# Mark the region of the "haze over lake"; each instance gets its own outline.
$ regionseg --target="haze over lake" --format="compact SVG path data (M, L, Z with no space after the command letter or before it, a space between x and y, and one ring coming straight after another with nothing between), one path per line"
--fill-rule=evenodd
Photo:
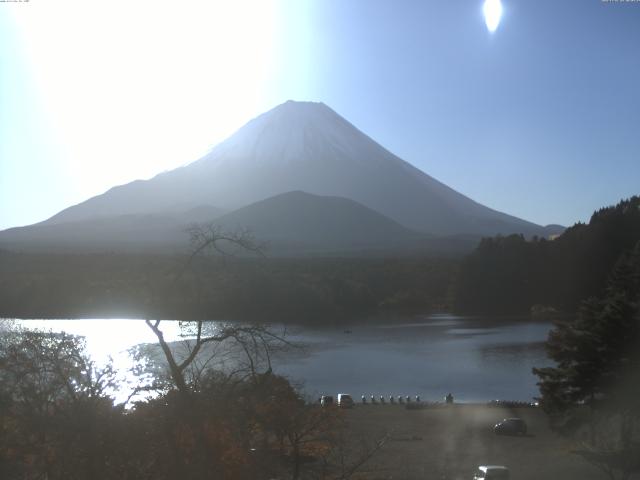
M305 327L287 327L287 339L303 347L292 352L277 354L273 360L274 371L302 385L305 393L313 398L320 394L350 393L358 398L362 395L420 395L425 400L439 400L450 391L458 401L485 401L496 399L531 401L537 394L536 379L530 371L533 366L544 366L550 364L544 353L543 343L551 327L550 323L512 318L498 319L444 315L421 315L378 319L374 322L353 324L349 326L313 328ZM135 379L127 371L133 362L126 351L138 345L156 343L154 335L141 320L19 320L19 324L28 328L43 328L85 336L89 353L99 364L112 356L125 381L135 384ZM161 323L168 341L181 340L179 322L165 321ZM118 398L126 398L123 392Z

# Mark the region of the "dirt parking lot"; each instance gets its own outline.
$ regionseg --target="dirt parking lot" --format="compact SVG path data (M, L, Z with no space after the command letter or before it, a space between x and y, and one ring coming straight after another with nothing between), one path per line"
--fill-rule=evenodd
M476 467L482 464L497 464L509 466L512 480L593 480L605 478L600 472L577 456L569 453L576 445L551 431L545 414L538 408L516 408L492 407L481 405L459 405L441 406L418 410L407 410L403 405L358 405L346 413L350 429L357 436L372 439L389 433L389 438L383 447L363 468L361 478L372 479L407 479L470 480ZM497 421L508 417L521 417L528 423L528 436L496 436L491 428Z

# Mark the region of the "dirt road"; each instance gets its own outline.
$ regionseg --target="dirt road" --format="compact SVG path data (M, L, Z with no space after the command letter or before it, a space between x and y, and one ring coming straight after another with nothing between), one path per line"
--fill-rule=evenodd
M363 479L403 479L470 480L476 467L482 464L497 464L509 466L513 480L595 480L604 478L601 473L580 458L570 453L575 444L551 431L545 414L538 408L522 408L514 409L476 405L460 405L442 406L419 410L407 410L401 405L359 405L345 414L355 436L371 439L390 433L389 439L381 450L362 469ZM497 421L509 417L521 417L528 423L529 435L522 437L494 435L492 428Z

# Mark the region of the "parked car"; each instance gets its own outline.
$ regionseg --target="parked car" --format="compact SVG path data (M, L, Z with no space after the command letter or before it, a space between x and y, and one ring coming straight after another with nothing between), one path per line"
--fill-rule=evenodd
M504 466L494 465L480 465L477 469L474 475L473 480L509 480L510 476L508 468Z
M346 408L351 408L354 406L354 402L350 394L340 393L339 393L337 397L337 403L339 407Z
M494 433L500 435L526 435L527 431L527 426L524 420L520 418L506 418L501 421L494 426Z
M321 406L329 406L334 404L334 400L333 396L326 395L322 395L320 399L320 402Z

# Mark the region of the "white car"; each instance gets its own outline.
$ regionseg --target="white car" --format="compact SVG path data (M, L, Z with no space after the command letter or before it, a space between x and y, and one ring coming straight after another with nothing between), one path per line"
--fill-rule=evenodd
M480 465L474 475L473 480L509 480L510 476L508 468L504 466L494 465Z

